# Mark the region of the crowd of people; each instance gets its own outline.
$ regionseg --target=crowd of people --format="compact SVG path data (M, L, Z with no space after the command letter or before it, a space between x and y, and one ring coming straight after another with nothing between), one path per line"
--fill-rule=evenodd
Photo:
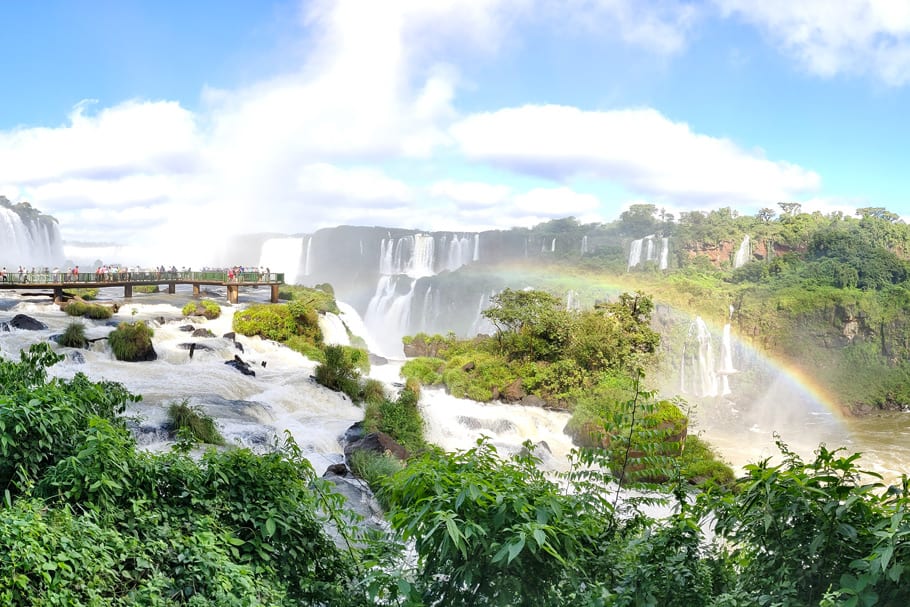
M152 268L142 268L138 266L123 266L115 264L99 264L90 272L81 271L78 265L67 267L62 270L58 267L28 268L20 265L15 272L8 272L6 265L0 269L0 282L35 283L88 282L107 282L180 279L192 279L193 268L183 267L179 270L173 265L169 268L163 265ZM271 269L267 267L247 267L236 265L226 268L204 268L200 271L207 274L225 274L229 282L264 282L272 279Z

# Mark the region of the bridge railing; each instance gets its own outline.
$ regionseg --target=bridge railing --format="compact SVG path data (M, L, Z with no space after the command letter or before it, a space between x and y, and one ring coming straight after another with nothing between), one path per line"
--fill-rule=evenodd
M284 273L270 273L246 272L235 275L229 280L228 272L222 271L179 272L138 271L110 272L102 274L91 272L80 272L76 274L64 271L26 272L7 271L0 279L2 282L22 284L76 284L106 282L119 283L165 283L174 281L187 282L233 282L245 284L284 282Z

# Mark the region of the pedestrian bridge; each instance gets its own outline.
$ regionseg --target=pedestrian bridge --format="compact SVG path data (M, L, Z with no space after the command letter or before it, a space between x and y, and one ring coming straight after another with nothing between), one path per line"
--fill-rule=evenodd
M133 286L159 286L166 285L168 293L175 294L177 284L188 284L193 286L193 297L199 297L202 285L226 287L228 302L236 304L239 298L239 288L244 287L270 287L271 291L270 301L277 304L279 287L284 284L284 274L250 272L234 274L229 281L228 271L172 272L143 271L113 272L104 274L90 273L73 274L66 272L27 272L21 273L13 271L6 273L0 281L0 290L52 290L47 294L56 298L64 297L65 289L124 287L124 298L132 298Z

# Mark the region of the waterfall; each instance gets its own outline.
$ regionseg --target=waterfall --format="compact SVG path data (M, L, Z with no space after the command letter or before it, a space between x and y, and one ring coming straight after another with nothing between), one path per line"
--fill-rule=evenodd
M312 266L312 245L313 237L309 236L307 241L305 263L304 276L311 276Z
M628 264L628 269L638 266L641 260L641 252L644 239L638 239L631 242Z
M474 235L474 244L473 257L472 261L479 261L480 257L479 240L479 233Z
M452 271L470 263L474 260L475 251L477 242L475 237L474 242L467 236L458 237L457 235L453 235L451 240L446 244L446 236L442 236L442 248L446 249L445 266L441 269Z
M588 253L588 236L586 235L582 237L581 248L581 255L584 255Z
M273 272L284 272L286 281L291 284L297 284L300 262L303 251L303 238L272 238L265 241L262 246L258 266L267 267Z
M381 276L377 285L376 292L369 303L364 321L382 349L381 354L392 357L400 357L402 353L401 337L408 333L411 315L411 303L418 279L400 275Z
M318 318L318 323L323 335L324 343L331 345L337 345L350 346L351 343L347 328L342 318L330 312L324 314L320 314Z
M681 391L693 393L697 396L718 396L718 378L715 367L714 356L710 332L701 317L697 316L690 326L686 346L683 351L680 375L681 379ZM687 365L691 366L694 373L693 379L694 385L690 386L685 383ZM697 346L694 353L690 355L687 349L690 344Z
M659 270L667 270L668 266L669 248L669 238L664 236L661 240L661 247L659 265Z
M556 238L554 237L551 242L550 252L555 252L556 250Z
M19 266L51 266L61 264L64 256L61 236L56 222L45 217L23 219L17 212L0 204L0 265ZM0 203L7 202L5 198L0 197Z
M653 238L646 238L647 247L646 252L646 258L645 256L646 261L652 261L655 259L654 252L654 243Z
M739 268L749 261L751 257L751 248L750 237L746 235L734 256L733 263L733 268Z
M721 395L724 396L731 394L731 390L729 384L729 375L736 372L736 370L733 365L733 360L731 340L731 327L730 323L726 323L723 328L721 347L721 366L717 372L720 377L721 385Z

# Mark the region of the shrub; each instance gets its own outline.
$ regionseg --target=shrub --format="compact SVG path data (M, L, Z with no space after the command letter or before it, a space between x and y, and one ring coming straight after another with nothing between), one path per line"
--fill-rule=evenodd
M62 346L76 348L85 348L89 345L85 335L85 327L82 323L76 322L72 322L67 327L59 339L58 343Z
M446 364L444 360L438 358L424 357L411 359L406 361L401 370L401 375L406 378L414 378L424 385L429 386L440 385L443 381L443 374Z
M317 366L315 370L316 381L327 388L345 393L354 401L360 401L360 374L350 356L351 352L359 352L355 349L346 349L342 346L332 345L324 348L325 361Z
M210 320L218 318L221 314L221 308L216 302L209 300L189 301L183 308L181 313L185 316L203 316Z
M323 349L306 338L301 336L293 336L284 342L286 346L308 358L312 361L319 363L325 363L325 355Z
M175 433L179 435L182 430L199 442L216 445L225 445L225 440L219 431L213 418L197 408L189 406L188 402L185 400L179 403L171 404L168 409L168 416L174 428Z
M347 462L352 472L367 483L385 511L391 506L381 490L385 480L404 468L402 462L395 457L390 455L377 453L373 451L360 450L353 452Z
M108 340L115 356L118 360L131 362L143 360L152 360L156 357L151 339L155 332L142 321L138 321L133 323L121 322L116 329L109 334Z
M298 302L319 312L330 312L338 314L339 310L336 303L332 286L328 284L320 284L312 288L299 285L286 285L282 286L279 292L279 299Z
M133 288L134 293L151 294L160 292L159 285L135 285Z
M402 390L396 400L387 399L368 401L364 417L364 426L367 432L384 432L392 437L407 450L412 453L418 452L426 448L426 442L424 438L424 421L420 413L418 405L419 397L419 386L413 385Z
M71 316L80 316L98 320L110 319L114 313L111 308L97 304L88 304L79 300L72 300L65 306L64 311Z
M298 335L313 344L322 344L322 334L318 324L318 315L315 310L299 303L292 302L288 304L256 304L238 312L233 317L232 326L235 331L244 335L253 336L257 335L263 338L284 342Z
M367 403L380 403L386 399L385 388L382 382L378 380L370 378L363 383L362 390L362 400Z
M696 435L690 435L686 437L679 464L682 476L691 483L701 486L708 486L733 487L735 482L735 476L731 467L720 459L709 444Z
M99 289L95 288L77 288L73 289L70 289L69 292L83 300L93 300L97 299Z

